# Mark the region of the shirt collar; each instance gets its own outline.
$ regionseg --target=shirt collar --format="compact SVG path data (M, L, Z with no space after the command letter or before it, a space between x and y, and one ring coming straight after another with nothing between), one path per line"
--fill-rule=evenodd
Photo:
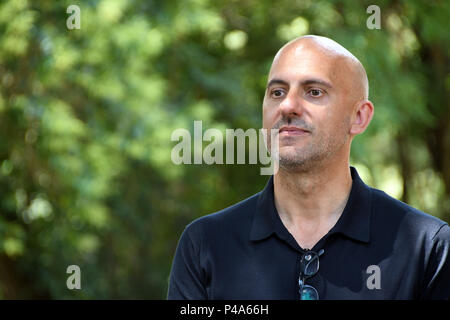
M351 174L353 182L348 200L341 216L329 233L340 233L355 240L368 243L370 239L371 194L371 189L362 181L354 167L350 167ZM260 192L256 208L250 233L250 239L255 241L264 239L275 233L280 234L280 227L283 227L274 203L273 180L273 176L271 176L265 188Z

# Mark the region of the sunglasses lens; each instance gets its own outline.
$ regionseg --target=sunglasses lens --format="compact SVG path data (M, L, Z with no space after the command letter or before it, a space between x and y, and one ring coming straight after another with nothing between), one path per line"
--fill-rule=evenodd
M313 287L308 285L304 285L301 292L300 293L300 299L303 300L318 300L319 298L317 290Z
M319 269L319 258L317 254L309 254L307 253L303 258L301 264L302 262L302 268L305 276L311 276L315 274Z

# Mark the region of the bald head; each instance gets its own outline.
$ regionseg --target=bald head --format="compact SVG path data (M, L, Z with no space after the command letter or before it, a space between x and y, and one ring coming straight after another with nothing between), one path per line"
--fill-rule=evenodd
M368 99L369 91L369 87L367 75L363 66L357 58L352 53L336 42L328 38L314 35L306 35L293 40L284 45L277 53L272 64L271 73L274 66L286 55L300 56L306 52L326 57L327 61L332 61L334 70L336 77L340 78L350 86L350 92L354 98L359 100Z

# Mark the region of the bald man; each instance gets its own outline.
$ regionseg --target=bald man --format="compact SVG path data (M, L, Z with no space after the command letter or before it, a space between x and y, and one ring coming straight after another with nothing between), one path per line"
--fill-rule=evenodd
M269 73L263 104L263 128L278 130L278 158L279 168L269 180L264 190L237 204L216 213L199 218L187 226L180 239L172 266L168 295L169 299L294 299L306 300L329 299L450 299L450 229L448 224L390 197L383 192L365 185L354 168L349 165L350 148L353 137L365 131L373 116L374 106L368 99L369 88L367 76L363 66L354 55L333 40L317 36L305 36L287 43L276 55ZM272 142L268 137L268 151Z

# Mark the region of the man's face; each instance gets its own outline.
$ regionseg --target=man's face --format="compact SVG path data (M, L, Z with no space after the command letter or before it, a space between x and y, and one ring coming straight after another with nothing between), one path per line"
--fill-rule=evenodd
M263 104L263 128L268 129L279 129L279 162L281 168L309 168L319 161L330 157L350 143L351 109L352 103L351 82L347 78L351 76L343 57L336 57L313 46L300 44L284 50L275 59L270 72ZM267 143L270 151L270 136Z

